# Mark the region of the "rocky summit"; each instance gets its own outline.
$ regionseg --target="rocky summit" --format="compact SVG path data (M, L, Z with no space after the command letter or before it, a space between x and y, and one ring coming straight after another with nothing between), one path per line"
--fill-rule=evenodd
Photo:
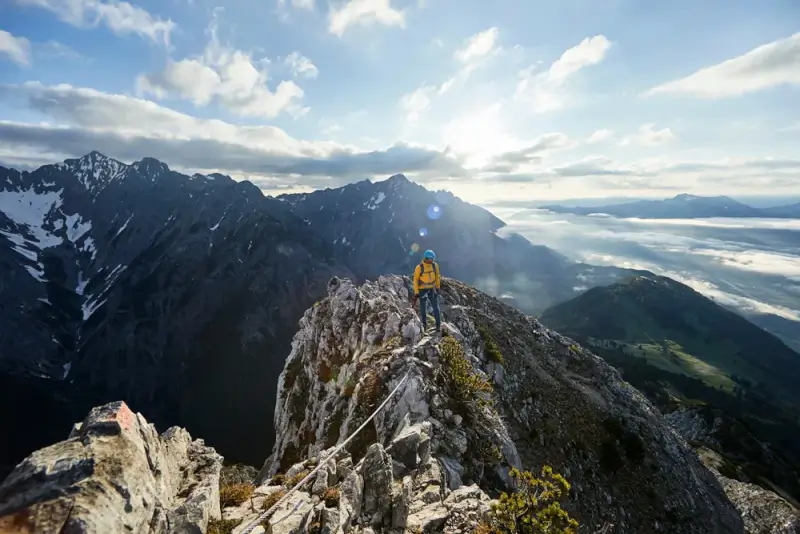
M800 516L790 504L769 491L724 477L703 462L651 403L599 357L500 301L452 279L443 279L441 298L444 323L441 334L426 329L410 304L409 278L386 275L360 286L340 277L329 279L326 296L304 313L278 381L275 415L276 442L257 475L234 469L220 475L221 456L174 426L159 436L140 414L133 414L122 402L96 407L66 440L36 452L19 464L0 488L0 532L283 534L304 532L350 534L445 532L452 534L487 533L504 495L524 488L516 472L544 473L548 466L565 477L570 487L560 498L562 509L579 523L579 533L796 533Z
M277 442L260 475L262 482L277 474L292 474L303 459L318 456L347 438L398 383L408 375L398 392L347 448L358 473L384 472L378 497L352 509L338 521L388 531L403 527L401 516L414 517L413 524L431 532L448 523L448 501L453 492L470 490L470 509L480 510L485 499L511 490L510 467L538 472L545 463L565 476L573 486L564 507L591 533L613 524L613 533L673 532L696 533L743 532L742 520L715 477L645 398L605 362L531 318L459 282L446 280L441 291L445 323L442 336L428 335L409 302L408 279L389 275L359 287L337 277L329 283L328 296L305 313L279 381L275 422ZM376 484L371 474L353 484ZM469 363L466 375L458 359ZM432 476L436 483L418 482ZM415 448L396 443L415 442ZM444 531L460 532L455 526Z

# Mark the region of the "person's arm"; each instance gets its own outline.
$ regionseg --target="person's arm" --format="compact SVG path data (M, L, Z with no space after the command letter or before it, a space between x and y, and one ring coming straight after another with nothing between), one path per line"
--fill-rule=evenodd
M414 297L418 296L419 290L420 267L418 264L415 268L413 278L413 285Z
M438 263L436 264L435 275L435 285L437 290L441 289L440 288L440 284L441 280L440 276L440 272Z

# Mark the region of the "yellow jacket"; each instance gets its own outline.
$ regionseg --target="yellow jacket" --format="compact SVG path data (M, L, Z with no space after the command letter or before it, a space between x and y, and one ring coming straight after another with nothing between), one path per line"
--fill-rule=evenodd
M440 275L438 263L434 262L430 263L425 263L424 261L416 266L413 278L413 284L414 294L418 296L420 289L429 289L433 288L440 289Z

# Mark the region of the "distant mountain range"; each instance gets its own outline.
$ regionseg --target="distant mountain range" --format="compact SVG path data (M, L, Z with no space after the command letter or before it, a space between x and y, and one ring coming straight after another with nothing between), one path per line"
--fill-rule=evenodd
M646 394L665 412L696 409L700 406L713 406L719 413L709 419L716 435L713 441L697 439L726 457L747 473L747 478L767 487L781 487L784 494L800 500L800 391L800 356L776 337L686 286L669 278L639 276L609 286L592 288L574 299L550 308L540 318L545 325L576 340L621 370L625 379ZM741 429L746 429L751 445L745 448ZM723 429L735 429L739 438L726 434Z
M551 212L578 214L576 215L605 214L622 218L635 218L658 219L729 217L734 218L800 218L800 203L764 208L753 207L726 196L705 197L686 194L679 194L672 198L661 200L645 200L598 206L580 206L544 205L540 207Z
M325 294L325 283L335 274L361 282L388 273L410 274L426 248L436 249L443 274L466 281L532 314L570 298L591 286L611 283L639 271L574 263L548 247L534 245L522 237L498 233L506 224L484 209L465 203L449 193L430 191L398 175L377 183L365 181L309 194L266 197L254 184L218 174L189 176L172 171L167 165L150 157L128 165L96 152L25 172L0 167L0 406L0 429L0 473L37 446L62 439L91 406L122 398L162 428L176 423L205 438L231 460L259 463L271 445L276 382L263 379L280 374L301 314ZM29 431L26 426L47 414L49 425Z

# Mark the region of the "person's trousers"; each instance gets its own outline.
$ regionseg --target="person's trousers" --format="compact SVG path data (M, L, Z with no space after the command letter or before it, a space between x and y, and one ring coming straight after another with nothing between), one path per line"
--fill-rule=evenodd
M424 327L427 328L427 302L429 302L432 309L437 330L441 327L441 322L438 295L434 289L421 289L419 293L420 317Z

